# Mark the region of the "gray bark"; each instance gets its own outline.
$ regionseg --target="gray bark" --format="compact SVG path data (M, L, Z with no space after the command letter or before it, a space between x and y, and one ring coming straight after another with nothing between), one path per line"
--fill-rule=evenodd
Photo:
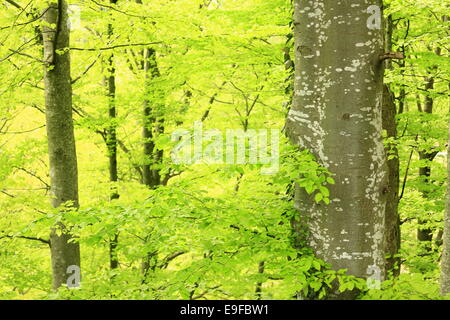
M45 22L57 26L53 28L48 25L43 27L44 55L45 60L48 64L45 69L45 91L46 121L52 198L51 203L56 208L70 201L72 207L78 208L78 181L76 152L72 114L72 91L70 71L70 53L67 51L60 55L54 51L69 47L69 37L67 5L67 1L59 0L58 3L51 3L43 16ZM54 228L50 235L51 246L51 254L53 274L53 288L56 289L66 283L70 274L66 272L69 266L80 267L80 255L79 244L70 240L74 240L68 230L61 224L56 228L63 228L63 233L59 235Z
M312 152L320 163L334 173L336 184L328 186L331 193L329 205L315 203L313 197L297 186L295 204L300 216L300 224L294 224L300 233L304 227L308 231L306 239L316 255L332 265L334 269L347 269L349 274L365 278L373 275L380 280L385 279L385 219L388 184L388 175L385 150L382 142L383 64L379 58L384 52L382 14L374 16L368 8L375 5L381 11L382 0L329 1L295 0L294 24L295 28L295 88L293 104L287 119L287 133L293 143ZM351 294L340 295L332 291L330 298L353 298Z

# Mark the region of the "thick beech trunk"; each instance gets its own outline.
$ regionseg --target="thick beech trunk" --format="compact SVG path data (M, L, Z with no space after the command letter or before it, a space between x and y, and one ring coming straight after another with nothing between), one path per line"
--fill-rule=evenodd
M312 152L320 163L334 173L336 185L329 185L331 204L315 203L314 198L297 186L295 203L300 215L301 227L297 226L299 232L306 227L308 244L314 249L316 255L332 265L334 269L347 269L349 274L366 278L371 277L382 281L385 277L386 255L385 230L387 193L389 188L386 155L382 140L383 64L379 57L384 53L384 43L381 5L381 0L332 1L294 0L295 48L295 88L293 104L287 118L287 133L293 143ZM340 294L336 291L329 297L352 298L353 294Z

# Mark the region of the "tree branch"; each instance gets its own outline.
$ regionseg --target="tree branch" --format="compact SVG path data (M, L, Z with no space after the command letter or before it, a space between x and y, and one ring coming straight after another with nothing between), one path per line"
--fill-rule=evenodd
M380 61L383 61L387 59L405 59L405 57L404 53L400 52L387 52L389 53L385 53L379 57Z
M7 238L12 239L17 238L29 240L38 241L47 244L50 248L51 246L51 244L49 240L44 239L35 237L21 236L15 236L5 235L0 237L0 240L3 239Z
M157 42L141 43L129 44L125 44L117 45L109 47L93 48L80 48L74 47L70 48L70 50L79 51L101 51L112 50L118 48L126 47L141 46L146 46L164 43L160 41Z

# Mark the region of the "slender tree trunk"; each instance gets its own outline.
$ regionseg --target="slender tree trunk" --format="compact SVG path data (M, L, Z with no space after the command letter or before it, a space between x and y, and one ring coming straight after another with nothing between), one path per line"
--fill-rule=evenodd
M156 166L161 163L163 158L163 150L157 150L154 139L164 131L164 120L161 113L161 110L157 110L157 106L153 104L156 99L150 100L148 96L144 100L143 115L144 121L142 135L144 142L143 147L144 163L142 169L142 183L152 189L162 184L162 178L160 173L161 169ZM150 85L152 79L160 76L160 74L156 58L156 51L151 48L145 48L143 54L143 68L145 75L146 96L150 94L153 88ZM157 251L153 252L149 252L143 260L141 267L142 273L145 277L150 269L154 268L151 264L157 257ZM142 4L142 0L135 0L137 4ZM150 234L145 241L150 238Z
M144 163L142 168L143 176L143 184L152 189L162 184L159 164L161 164L163 156L163 151L156 148L155 139L158 135L163 133L164 129L163 124L164 123L159 105L162 101L157 101L160 97L154 90L151 84L151 80L160 76L156 58L156 53L154 49L147 47L144 51L144 69L146 81L146 97L144 100L143 115L144 121L142 134L144 142L143 147ZM157 251L153 251L148 253L144 259L141 266L144 277L148 271L154 269L155 265L152 261L157 261ZM152 95L152 100L148 97ZM151 236L150 234L147 238L148 240Z
M446 212L444 219L443 244L443 248L441 260L441 280L440 278L441 294L446 295L450 294L450 183L449 185L450 177L450 118L449 120L449 139L447 155L447 172L448 170L447 187ZM448 16L444 17L444 21L448 21ZM449 88L450 90L450 83Z
M111 123L106 133L106 142L108 151L109 167L109 179L112 185L112 188L110 198L112 200L118 199L120 196L117 189L116 183L118 179L117 144L117 137L116 122L117 114L115 97L116 99L116 79L115 74L116 72L114 64L114 55L112 52L107 61L108 68L106 80L109 109L109 118ZM118 268L119 262L117 253L118 239L119 235L115 234L110 240L109 246L110 268L114 269ZM108 38L112 38L114 32L112 24L108 24ZM112 5L117 4L117 0L109 0Z
M258 282L256 285L255 293L256 297L256 300L261 300L262 298L262 288L263 284L262 282ZM258 264L258 273L260 274L264 274L265 268L265 263L266 262L262 261Z
M312 152L320 163L334 173L336 184L328 186L331 193L329 205L315 203L313 196L309 195L300 187L296 188L295 204L300 216L300 224L296 224L299 232L304 228L308 231L306 239L317 255L332 265L334 269L347 269L349 274L364 278L373 277L383 281L386 271L385 220L388 184L388 171L385 152L381 136L382 128L383 79L384 67L380 57L384 52L384 42L381 6L382 0L326 1L294 0L295 12L294 16L296 61L295 88L293 104L287 119L287 133L293 143ZM353 299L356 293L343 293L333 290L329 298Z
M431 251L432 249L431 244L433 236L433 229L423 226L428 222L428 219L419 219L418 223L419 226L417 230L417 240L421 242L425 242L425 246L427 251ZM425 152L419 152L419 159L428 161L428 164L424 167L419 168L419 175L422 180L422 183L426 184L430 184L431 168L431 162L435 158L435 153ZM427 199L429 195L429 191L425 189L421 191L423 198Z
M416 101L417 107L419 112L423 112L421 101L420 95L418 94L416 94Z
M423 167L419 167L419 175L422 181L425 185L430 184L431 170L431 163L437 155L438 151L431 151L428 150L424 151L419 151L419 159L426 161L427 164ZM419 219L418 223L417 236L418 241L424 242L426 251L428 252L432 251L433 228L425 227L424 226L430 219ZM430 114L432 114L433 110L434 100L429 94L429 91L433 90L435 81L431 73L427 80L425 85L425 89L428 94L425 96L423 112ZM426 200L429 195L429 191L427 187L422 190L422 195ZM440 53L437 50L436 53Z
M400 86L400 90L398 98L398 112L396 113L401 114L405 112L405 106L407 110L408 109L406 103L406 98L408 94L406 91L406 86L402 84L405 82L405 72L406 60L400 60L399 66L400 70L400 74L402 79L402 83ZM404 43L401 46L401 51L405 57L406 50L406 47ZM406 19L407 26L407 30L409 30L410 26L410 20ZM392 20L389 20L388 23L393 27ZM406 40L407 35L406 37L402 40ZM388 27L389 30L389 25Z
M156 116L159 112L158 111L147 96L144 100L143 114L144 120L142 135L144 142L143 146L144 164L142 169L143 175L143 184L150 188L154 188L161 184L161 180L160 169L154 169L155 165L162 161L162 150L157 150L155 144L154 140L157 134L162 133L163 128L161 120L157 120ZM156 58L156 51L152 48L145 48L143 54L144 58L143 63L143 70L145 74L146 84L146 94L149 95L152 89L150 85L152 79L160 76L160 74ZM142 0L136 0L137 3L142 4Z
M158 108L154 105L155 99L153 99L153 106L147 95L144 101L143 115L144 119L143 130L142 134L144 142L144 160L145 162L142 169L143 175L143 183L150 188L154 188L161 184L162 181L159 168L154 167L161 162L163 157L163 150L157 150L154 141L155 137L164 132L164 121L161 114L161 110L157 110ZM152 79L160 76L160 74L156 58L156 51L151 48L146 48L143 53L143 69L145 74L146 84L146 94L149 95L152 89L150 85ZM137 4L142 4L142 0L135 0Z
M399 93L398 100L399 100L398 107L398 114L400 114L404 113L405 109L405 102L407 94L405 89L403 85L402 85ZM401 72L402 76L404 72L402 70ZM404 68L404 66L403 64L402 68ZM401 62L401 63L405 64L403 63L405 62Z
M155 137L163 132L163 124L160 118L160 112L152 102L152 100L155 104L155 99L150 100L147 96L144 101L143 115L144 117L143 133L142 133L144 141L144 156L145 162L143 166L143 183L150 188L154 188L161 184L160 168L153 168L162 161L162 150L157 150L154 141ZM144 70L146 77L146 85L147 87L146 94L150 94L151 87L149 85L150 81L155 78L160 76L159 70L157 65L155 49L147 48L144 54Z
M69 38L67 2L59 0L58 3L51 3L42 18L47 24L43 28L44 58L47 63L44 79L45 83L46 127L47 128L49 160L51 184L52 204L55 208L68 203L74 208L78 208L78 181L76 152L72 113L72 91L70 71L70 53L66 51L62 53L55 52L69 47ZM68 268L80 268L80 251L78 242L72 242L73 238L64 225L60 224L52 230L50 238L51 244L51 254L53 274L53 289L58 289L61 285L66 284L70 275ZM62 234L56 231L62 227Z
M393 46L393 41L394 25L392 17L392 15L387 16L386 27L386 36L385 40L386 48L386 52L392 52ZM392 69L392 61L388 59L387 61L386 59L385 65L386 69Z
M109 162L109 179L112 185L111 190L110 199L113 200L120 198L117 188L115 184L118 180L117 144L116 124L115 122L116 116L115 94L116 90L115 83L115 71L113 59L114 59L112 54L108 61L109 65L109 75L107 81L108 87L109 109L109 117L112 123L107 130L107 138L106 136ZM119 262L117 253L118 239L119 235L115 234L110 240L110 265L111 269L118 268Z
M400 272L400 259L396 256L399 252L401 240L400 231L400 218L398 213L399 193L399 160L397 146L395 144L386 146L386 153L391 158L387 160L388 170L388 181L386 197L387 197L386 205L385 234L386 253L388 257L386 261L386 271L392 271L393 276L398 276ZM383 128L386 132L388 138L397 138L396 107L393 97L388 87L385 84L383 98Z
M386 208L386 219L385 223L386 227L385 237L387 259L386 270L391 271L393 276L398 276L400 272L400 258L397 256L399 252L401 240L400 229L400 218L398 213L400 164L398 154L398 150L396 144L391 144L386 147L386 153L389 157L387 161L388 169L388 182ZM396 108L394 96L388 85L384 85L383 90L383 99L382 122L383 128L386 132L388 138L397 138L397 131ZM386 28L386 52L393 52L392 38L394 30L394 25L390 14L387 19ZM392 69L393 67L391 60L387 59L385 65L386 69Z

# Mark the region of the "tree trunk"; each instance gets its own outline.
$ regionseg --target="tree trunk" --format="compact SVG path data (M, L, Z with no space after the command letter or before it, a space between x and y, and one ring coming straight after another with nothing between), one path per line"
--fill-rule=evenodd
M163 129L161 120L157 119L159 112L148 98L147 96L144 101L144 107L143 111L144 119L143 131L144 147L144 156L145 162L143 166L143 183L150 188L154 188L161 184L160 169L151 168L162 161L162 150L157 150L155 145L154 138L161 133ZM144 55L144 70L146 78L146 84L147 88L146 93L147 95L151 89L148 84L152 79L160 75L156 60L156 53L154 49L146 48Z
M444 219L443 249L442 253L441 262L441 277L440 281L441 289L441 294L446 295L450 294L450 183L449 185L450 177L450 120L449 122L449 139L447 157L447 169L448 173L447 184L447 192L446 211Z
M388 170L388 183L386 197L387 197L386 206L385 235L386 253L388 257L386 261L386 270L392 272L393 276L398 276L400 272L400 258L395 256L399 253L401 239L400 234L400 218L398 213L399 193L399 163L398 152L396 144L386 146L386 154L392 158L387 160ZM397 138L396 107L393 97L388 87L385 84L384 88L383 101L383 110L382 114L383 124L383 128L386 132L388 138Z
M155 168L155 165L159 165L162 161L163 151L156 148L154 139L163 132L163 121L160 114L160 111L154 103L156 99L150 99L147 96L144 101L143 115L144 117L143 133L142 134L144 142L144 164L142 169L143 175L143 184L152 189L162 184L161 182L160 168ZM150 87L151 80L160 75L156 59L156 53L154 49L148 48L144 50L144 69L146 80L146 94L150 94L151 86ZM149 252L143 261L141 268L144 275L145 276L152 267L151 261L157 258L157 252ZM150 234L147 238L150 238Z
M110 199L113 200L120 198L116 185L115 185L118 180L117 144L116 122L117 113L115 100L116 94L116 82L114 60L114 55L112 52L108 60L108 67L106 80L109 109L109 118L111 123L106 133L106 142L108 151L109 167L109 179L112 185ZM110 269L117 269L119 264L117 252L118 240L118 234L115 234L110 240L109 246L110 264ZM113 35L113 26L108 23L108 39L111 39ZM117 4L117 0L109 0L112 5Z
M388 187L388 171L384 147L382 142L383 64L379 58L384 52L381 0L329 1L294 0L295 48L296 55L295 68L295 89L293 105L287 119L287 132L292 142L312 152L320 163L334 173L336 184L329 186L331 203L327 205L315 203L314 198L297 186L295 204L300 214L301 228L305 227L308 231L307 239L317 256L332 265L334 269L347 269L349 274L366 278L375 274L379 280L385 279L385 218ZM355 293L340 294L334 289L329 298L353 298Z
M385 223L386 227L385 238L387 259L386 270L392 272L393 277L400 275L400 265L401 259L397 256L399 252L401 242L400 227L400 218L398 213L399 193L399 187L400 165L398 151L396 144L391 144L386 147L386 154L391 157L387 159L388 171L388 183L386 209L386 219ZM397 126L395 97L388 85L383 85L383 103L382 118L383 128L386 132L388 138L397 138ZM387 19L386 28L386 52L393 52L392 38L394 30L394 25L390 14ZM385 65L386 69L392 69L393 67L391 60L387 59Z
M142 135L144 142L143 155L144 153L144 164L142 169L143 175L143 179L142 183L150 188L154 188L161 184L161 180L160 169L155 169L154 166L162 161L163 154L162 150L157 150L155 144L154 140L157 134L162 133L163 129L163 121L156 118L158 111L147 96L144 100L143 116L144 120ZM156 59L156 51L151 48L146 48L143 53L143 69L145 74L146 84L146 94L148 95L152 89L149 85L151 80L160 76L159 70ZM142 4L142 0L136 0L136 3ZM144 263L143 269L148 268Z
M447 169L448 173L447 184L447 192L446 211L444 219L443 242L443 248L441 260L441 280L440 278L441 286L441 294L446 295L450 294L450 189L449 185L450 175L450 118L449 120L449 140L447 154ZM443 17L444 22L446 22L450 19L447 15ZM449 88L450 90L450 83Z
M47 25L43 27L44 58L47 63L44 79L45 83L46 127L47 128L49 160L51 184L52 204L55 208L68 203L74 208L78 208L78 181L76 152L72 114L72 91L70 71L70 52L61 53L55 51L69 47L69 38L67 2L63 0L59 0L57 4L52 2L44 13L43 18ZM80 268L80 251L78 242L72 242L73 238L63 224L59 224L52 230L50 238L51 244L51 254L53 274L53 289L58 289L61 285L66 284L71 275L67 268ZM56 231L57 227L63 230L62 234Z
M417 230L417 240L421 242L425 242L426 251L432 251L432 248L431 244L433 236L433 229L422 226L428 222L428 219L419 219L418 223L419 226ZM429 165L428 163L425 167L419 167L419 175L422 180L422 183L426 184L430 183L431 169L431 162L435 157L435 153L423 152L419 152L419 159L428 161ZM422 195L426 200L429 194L428 190L422 190Z
M144 100L143 115L144 121L142 135L144 142L143 147L144 163L142 169L142 183L152 189L162 184L162 178L160 172L160 168L155 168L155 165L159 165L162 161L163 157L163 150L157 150L154 139L164 131L164 120L161 114L161 110L158 110L157 106L153 104L156 99L151 100L146 95ZM145 75L146 94L149 95L152 89L150 85L152 79L160 76L160 74L156 58L156 51L151 48L145 48L143 54L143 68ZM148 252L141 265L141 271L144 276L144 281L149 270L154 269L155 265L151 263L157 258L157 251L154 252ZM137 4L142 4L142 0L135 0ZM145 242L147 242L151 235L147 235Z
M419 159L427 161L427 165L419 168L419 175L422 180L423 184L429 184L431 175L431 163L437 155L438 151L419 151ZM418 241L425 243L425 248L427 252L432 252L433 229L422 226L427 223L429 219L419 219L418 223L417 236ZM433 113L433 109L434 101L432 97L428 94L426 94L424 102L424 107L423 111L426 113L431 114ZM434 78L430 75L426 82L425 89L428 92L434 88ZM424 188L422 191L422 196L426 199L428 198L429 192L428 188Z

